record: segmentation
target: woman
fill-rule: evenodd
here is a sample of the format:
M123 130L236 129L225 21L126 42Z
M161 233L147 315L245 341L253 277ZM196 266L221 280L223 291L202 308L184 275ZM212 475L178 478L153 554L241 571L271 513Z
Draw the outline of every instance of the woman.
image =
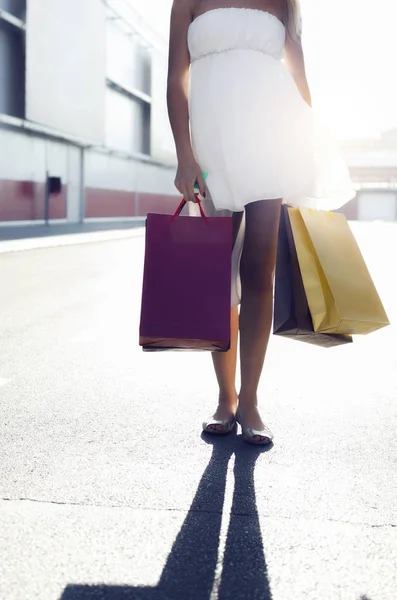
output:
M245 235L240 268L242 293L240 316L236 305L231 308L231 350L227 353L212 354L219 387L218 406L213 416L202 428L209 433L226 434L233 430L237 416L246 441L257 444L269 444L274 436L262 420L258 408L257 391L269 339L273 314L273 289L280 210L283 201L291 205L331 209L338 207L354 196L346 167L317 124L311 108L311 97L306 77L301 38L301 20L298 0L244 0L202 0L174 0L171 19L168 89L169 116L176 144L178 167L175 185L184 198L194 203L194 184L198 184L202 197L209 191L216 209L233 211L234 232L237 236L244 215ZM240 328L241 389L237 394L235 381L238 334ZM209 175L204 183L203 171Z

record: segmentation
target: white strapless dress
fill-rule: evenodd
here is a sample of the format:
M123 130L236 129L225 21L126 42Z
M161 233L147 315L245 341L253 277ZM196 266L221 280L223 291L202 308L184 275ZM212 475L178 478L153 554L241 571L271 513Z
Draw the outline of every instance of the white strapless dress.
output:
M196 158L202 170L208 173L207 184L216 210L242 211L247 204L258 200L281 198L287 204L329 210L338 208L354 197L355 193L345 164L335 144L320 125L313 110L305 103L290 73L282 61L286 34L285 27L278 18L261 10L233 8L211 10L195 19L189 28L188 41L191 58L191 69L189 102L192 142Z

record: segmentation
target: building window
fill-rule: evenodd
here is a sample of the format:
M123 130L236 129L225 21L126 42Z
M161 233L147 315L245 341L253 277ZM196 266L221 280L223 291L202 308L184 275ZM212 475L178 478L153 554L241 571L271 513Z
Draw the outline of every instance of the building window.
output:
M151 76L152 60L151 53L140 37L127 28L121 19L108 18L107 27L107 83L106 106L106 144L109 148L130 153L150 155L151 121Z
M106 145L110 148L132 154L150 154L150 104L122 92L109 86L106 93Z
M25 42L24 31L17 26L2 18L0 12L0 113L20 118L24 118L25 114ZM3 2L3 4L14 4L11 2Z
M26 12L26 0L0 0L0 11L3 10L18 18L18 19L25 20Z

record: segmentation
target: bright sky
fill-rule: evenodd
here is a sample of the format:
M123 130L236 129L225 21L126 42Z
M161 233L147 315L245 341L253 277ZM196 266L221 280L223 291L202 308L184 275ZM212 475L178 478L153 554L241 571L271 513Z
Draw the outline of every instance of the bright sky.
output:
M339 138L377 136L383 130L397 127L397 0L378 0L374 3L367 0L301 0L304 17L304 45L309 83L312 91L314 106ZM169 14L172 0L130 0L137 10L152 23L153 27L164 37L168 36Z

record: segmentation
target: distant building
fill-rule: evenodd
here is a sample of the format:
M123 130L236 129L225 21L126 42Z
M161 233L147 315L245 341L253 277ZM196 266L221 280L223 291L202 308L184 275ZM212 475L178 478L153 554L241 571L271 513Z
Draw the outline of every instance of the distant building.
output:
M175 170L174 148L167 117L165 91L167 64L167 49L165 41L134 11L129 2L118 0L0 0L0 222L26 221L35 222L44 219L45 175L62 178L62 193L51 199L50 219L73 221L107 218L132 218L153 209L169 211L175 204L176 192L173 185Z
M346 160L349 166L352 178L358 191L355 199L347 205L344 211L349 218L356 220L372 221L374 220L397 221L397 130L392 130L383 133L379 139L359 140L348 142L343 148Z

